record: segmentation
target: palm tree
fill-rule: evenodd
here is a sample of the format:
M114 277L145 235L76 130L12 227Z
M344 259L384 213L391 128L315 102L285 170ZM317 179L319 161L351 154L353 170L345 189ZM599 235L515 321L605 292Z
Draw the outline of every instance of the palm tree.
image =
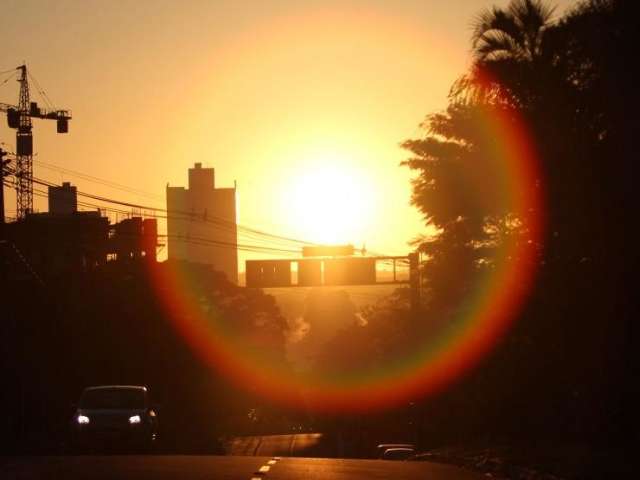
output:
M502 60L511 60L534 63L545 55L545 33L551 25L554 9L539 0L512 0L506 9L495 7L482 11L474 21L472 38L475 57L477 62L488 62Z
M540 0L513 0L505 9L497 7L486 9L477 16L473 25L472 42L475 61L470 74L464 76L454 84L451 93L452 99L469 100L471 96L474 100L505 101L515 106L522 107L529 105L543 92L548 91L549 84L557 76L552 72L558 51L557 33L552 27L553 9Z

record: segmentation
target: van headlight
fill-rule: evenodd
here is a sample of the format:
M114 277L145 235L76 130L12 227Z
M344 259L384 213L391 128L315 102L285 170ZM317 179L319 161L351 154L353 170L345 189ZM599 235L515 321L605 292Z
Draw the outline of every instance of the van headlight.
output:
M78 415L77 418L77 423L81 425L90 423L90 420L88 416L82 415Z
M137 424L141 423L141 419L140 415L136 415L129 417L129 423L132 424Z

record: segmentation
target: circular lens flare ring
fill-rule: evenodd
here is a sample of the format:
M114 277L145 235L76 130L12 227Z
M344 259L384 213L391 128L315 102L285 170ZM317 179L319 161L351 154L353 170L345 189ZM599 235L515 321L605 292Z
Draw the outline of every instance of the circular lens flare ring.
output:
M325 379L315 383L306 377L294 374L286 369L258 362L255 357L240 350L224 331L215 327L189 294L189 277L179 270L155 279L155 283L177 329L203 360L241 387L257 391L270 399L298 409L304 397L304 407L324 411L368 411L390 407L439 391L460 377L488 353L504 334L515 319L534 281L537 255L541 245L544 217L542 185L535 148L524 121L512 111L506 113L499 109L487 109L481 129L495 144L495 154L503 171L499 173L508 180L506 198L510 199L512 210L527 225L528 241L509 245L501 253L502 260L489 280L476 287L471 304L454 322L456 326L439 339L437 348L426 339L423 349L404 359L392 369L367 375L366 380L345 384Z

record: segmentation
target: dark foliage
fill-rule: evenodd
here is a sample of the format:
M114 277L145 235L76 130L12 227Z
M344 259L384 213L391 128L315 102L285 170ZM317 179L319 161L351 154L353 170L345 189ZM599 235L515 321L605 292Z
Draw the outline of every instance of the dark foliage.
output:
M479 245L486 240L486 228L468 229L466 254L452 238L462 222L473 226L496 218L490 195L469 201L466 195L451 187L469 177L464 168L475 170L485 148L478 143L463 112L473 112L478 105L514 109L526 119L539 152L546 195L547 234L541 246L540 271L533 294L509 336L479 370L441 399L441 412L455 413L457 429L448 423L450 433L466 436L488 435L529 438L580 439L587 441L627 443L637 435L628 425L633 387L631 332L633 323L631 268L637 264L637 251L629 234L635 231L636 196L631 188L636 156L634 145L640 131L636 114L639 100L638 75L628 67L639 25L631 1L585 1L555 23L550 22L550 10L539 2L515 0L504 10L495 8L480 15L474 34L475 62L470 73L454 86L448 111L426 119L427 138L408 141L404 144L416 157L406 164L420 173L414 184L414 203L439 230L432 240L420 246L432 255L428 263L452 265L449 277L433 277L436 298L450 289L450 283L467 284L472 277L467 270L455 267Z
M151 280L173 275L177 268L189 283L187 291L198 306L206 305L222 319L229 334L247 351L259 351L267 360L284 362L284 322L272 298L257 291L242 289L226 281L222 275L204 266L181 264L115 263L97 271L58 278L42 278L43 284L29 280L5 282L0 296L4 312L2 320L2 356L0 363L4 384L0 398L0 439L4 451L57 451L65 445L74 403L85 386L105 384L141 384L150 387L153 400L160 404L161 450L187 452L219 452L218 435L251 431L253 426L247 412L260 405L263 412L271 407L249 390L251 386L241 389L197 356L180 335L159 296L170 293L155 289Z
M404 164L418 173L413 183L413 203L423 214L429 233L415 242L426 258L423 268L426 301L420 314L410 315L402 296L392 297L364 314L367 324L354 324L337 335L327 346L323 365L329 369L374 368L415 347L415 342L437 333L438 324L446 323L491 271L495 256L506 243L530 241L528 226L499 194L504 189L503 179L486 174L494 170L491 146L482 130L482 115L494 110L509 118L510 112L524 118L538 151L545 195L546 234L537 247L538 275L532 291L510 332L480 366L440 396L417 402L401 421L408 438L417 438L425 446L487 442L515 445L521 442L577 442L618 451L634 444L638 434L631 425L636 387L633 366L638 359L632 343L635 317L632 273L639 262L635 244L637 197L633 190L639 122L636 113L639 106L638 75L631 67L635 40L640 27L632 2L605 0L582 2L558 21L551 21L551 10L537 1L514 0L507 8L487 10L478 17L473 39L475 58L470 72L454 85L447 110L428 116L424 123L425 136L402 143L413 156ZM360 430L382 419L372 417L357 421ZM584 462L585 475L596 456Z

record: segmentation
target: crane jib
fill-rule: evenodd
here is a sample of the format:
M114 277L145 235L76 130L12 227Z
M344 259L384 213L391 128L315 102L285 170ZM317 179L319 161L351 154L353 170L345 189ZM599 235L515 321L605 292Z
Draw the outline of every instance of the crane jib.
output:
M37 102L30 101L28 74L26 65L22 65L16 68L20 71L19 83L20 87L18 105L0 103L0 111L6 112L8 126L16 131L16 164L15 175L18 180L16 184L17 216L20 220L25 217L27 213L33 211L33 187L32 182L33 158L33 149L32 118L55 120L57 133L67 133L69 129L68 123L71 118L71 112L67 110L60 110L41 108Z

